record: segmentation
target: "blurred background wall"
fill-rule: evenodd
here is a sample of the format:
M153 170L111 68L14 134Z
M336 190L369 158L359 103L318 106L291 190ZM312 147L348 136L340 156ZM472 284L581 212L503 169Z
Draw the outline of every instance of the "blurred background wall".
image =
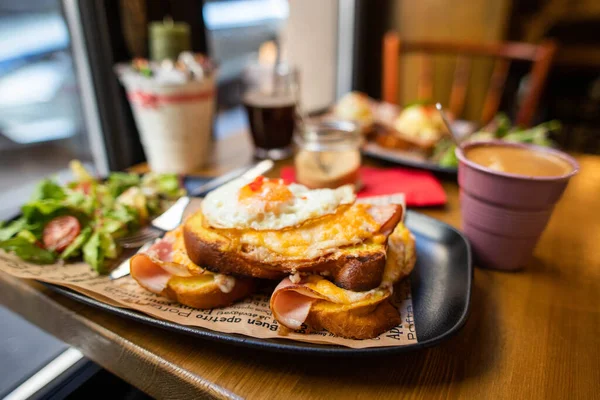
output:
M284 52L291 63L297 65L301 74L301 97L304 109L309 112L325 108L335 101L335 89L337 61L338 0L332 0L326 1L320 0L289 1L290 10L287 23L282 33L282 41Z
M495 42L504 40L510 15L511 0L481 0L459 1L429 0L412 1L394 0L387 23L390 28L398 32L402 39L411 40L419 40L426 39L454 41L474 41ZM492 59L478 59L473 62L471 73L471 79L467 95L469 100L466 104L464 118L477 120L481 114L481 107L492 69ZM457 57L439 55L434 57L434 99L448 100ZM417 80L419 68L418 55L409 55L404 58L404 63L400 80L403 84L400 94L405 103L417 98Z

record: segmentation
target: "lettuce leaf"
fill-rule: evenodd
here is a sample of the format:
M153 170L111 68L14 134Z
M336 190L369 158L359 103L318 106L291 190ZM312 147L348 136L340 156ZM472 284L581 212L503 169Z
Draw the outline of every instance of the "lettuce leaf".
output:
M118 254L117 249L116 243L111 235L103 232L100 232L100 242L101 248L104 253L105 258L112 259L116 258Z
M0 242L0 248L8 252L12 252L25 261L27 261L38 264L50 264L55 262L56 258L55 253L49 251L38 247L27 239L23 237L17 237Z
M14 236L19 232L24 229L26 229L28 225L27 220L24 216L20 218L15 220L9 223L4 223L0 229L0 241L4 241L9 239Z
M112 197L115 198L117 197L126 190L133 186L137 186L140 184L141 180L140 176L136 174L119 172L115 172L110 174L106 184Z
M440 159L438 163L439 165L443 167L450 168L457 167L458 165L458 160L455 154L455 146L453 145L448 148Z
M82 248L83 256L83 260L92 267L92 268L100 273L103 269L104 263L104 255L101 248L100 236L100 232L96 232L91 235L88 241L84 244Z
M62 212L66 212L70 209L62 200L46 199L27 203L21 208L23 216L29 221L41 220L54 217L55 216Z
M55 182L49 179L45 179L38 183L30 201L34 202L40 200L50 199L55 200L62 200L66 198L66 194L64 188Z
M25 239L29 242L33 244L36 244L34 243L38 242L38 238L29 230L24 229L26 230L21 230L16 236L16 237Z
M69 258L73 258L80 254L81 249L86 242L90 237L92 233L91 227L85 227L67 248L61 253L60 258L64 260Z
M100 274L106 273L107 271L106 259L113 259L117 257L117 249L115 241L110 234L99 231L95 231L91 236L89 240L82 247L84 261Z
M171 199L175 199L184 195L185 195L185 189L180 186L180 182L178 176L175 174L163 174L149 173L143 176L141 184L143 188L149 189L159 195Z

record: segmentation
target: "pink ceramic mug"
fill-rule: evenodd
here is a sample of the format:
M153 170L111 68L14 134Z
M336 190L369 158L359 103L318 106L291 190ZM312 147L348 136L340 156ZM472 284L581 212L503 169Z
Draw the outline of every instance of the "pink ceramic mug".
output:
M456 154L459 161L458 177L462 218L462 228L472 245L475 258L482 267L506 270L518 270L529 262L536 244L547 224L555 204L559 199L567 186L569 179L579 171L579 164L571 156L556 150L532 145L494 141L468 143L456 149ZM548 177L528 176L496 171L476 163L466 158L467 150L477 146L512 146L546 153L560 158L572 166L572 170L565 175Z

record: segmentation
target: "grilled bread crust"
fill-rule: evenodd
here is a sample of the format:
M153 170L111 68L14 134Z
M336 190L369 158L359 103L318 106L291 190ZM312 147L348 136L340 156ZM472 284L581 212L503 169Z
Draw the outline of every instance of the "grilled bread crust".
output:
M302 260L286 260L274 262L264 262L257 259L232 246L230 240L213 229L208 229L203 226L201 213L197 213L188 219L184 227L184 240L188 256L194 263L214 272L265 279L281 279L291 274L300 273L319 274L331 280L340 287L354 291L364 291L377 287L381 282L386 260L386 244L362 244L355 246L344 247L333 253L312 259Z

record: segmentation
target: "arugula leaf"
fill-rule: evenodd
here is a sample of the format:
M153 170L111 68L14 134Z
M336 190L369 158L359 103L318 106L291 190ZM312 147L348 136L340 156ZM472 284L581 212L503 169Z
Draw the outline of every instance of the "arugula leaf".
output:
M11 252L15 254L23 260L38 264L52 264L56 259L55 253L49 251L38 247L27 239L22 237L16 237L0 242L0 248L8 252Z
M63 200L66 196L64 188L55 182L49 179L45 179L38 183L30 201L35 201L48 199L59 200Z
M80 253L81 249L86 241L90 238L92 231L91 227L87 226L89 227L84 228L68 247L61 253L60 258L64 260L65 259L72 258L76 256Z

